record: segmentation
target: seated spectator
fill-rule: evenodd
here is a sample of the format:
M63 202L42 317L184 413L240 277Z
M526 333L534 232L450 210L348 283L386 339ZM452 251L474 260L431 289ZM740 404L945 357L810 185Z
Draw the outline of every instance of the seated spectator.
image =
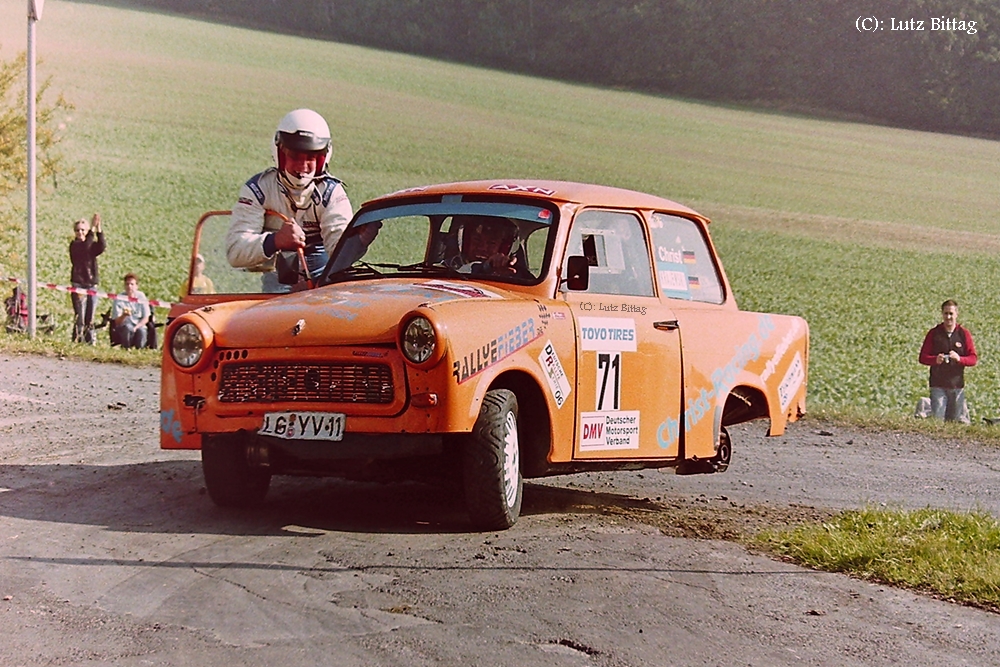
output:
M151 311L147 298L138 288L138 280L134 273L129 273L124 276L124 282L126 293L117 297L113 303L111 316L112 324L112 344L118 343L125 348L143 348L147 346L147 325L151 316Z

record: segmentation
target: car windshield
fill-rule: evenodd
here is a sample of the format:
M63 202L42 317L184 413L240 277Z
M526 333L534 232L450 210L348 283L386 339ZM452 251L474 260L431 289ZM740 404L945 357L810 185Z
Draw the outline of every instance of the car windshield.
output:
M439 201L411 203L360 211L345 232L323 274L319 284L369 277L413 275L461 277L524 284L536 283L543 277L551 234L557 215L557 209L539 205L505 201L465 201L459 196L450 196Z

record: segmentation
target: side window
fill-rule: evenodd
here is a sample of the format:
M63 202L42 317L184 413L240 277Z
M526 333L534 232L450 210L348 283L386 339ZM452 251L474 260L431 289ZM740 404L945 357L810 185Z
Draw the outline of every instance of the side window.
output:
M206 218L198 231L196 252L203 262L196 262L193 279L193 294L249 294L262 292L262 271L267 269L235 269L229 263L226 257L226 238L230 223L230 215L216 215ZM188 285L188 264L183 266L183 277L179 282L178 291L181 296L185 295Z
M650 225L654 243L657 281L664 297L721 304L724 299L723 284L709 247L699 225L690 219L654 212Z
M654 296L653 287L647 247L640 220L633 214L619 212L595 210L585 210L576 216L570 236L567 255L582 255L588 258L590 269L590 284L587 293L631 296Z

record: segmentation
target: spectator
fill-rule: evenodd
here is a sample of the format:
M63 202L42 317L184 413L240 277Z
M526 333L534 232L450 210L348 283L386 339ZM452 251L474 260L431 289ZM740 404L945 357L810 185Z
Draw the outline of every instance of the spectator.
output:
M931 367L929 376L931 416L941 419L970 423L964 392L964 368L976 365L978 359L971 333L958 323L958 307L956 301L948 300L941 305L942 322L926 333L919 357L920 363Z
M289 291L290 287L279 283L272 266L277 252L304 250L310 277L318 277L352 216L352 209L342 182L328 173L328 162L332 152L331 133L325 120L315 110L299 109L287 114L279 123L273 142L273 155L276 165L250 178L243 186L232 212L226 243L228 260L233 267L264 271L263 288L265 292ZM267 211L274 211L288 218L284 220Z
M150 306L146 297L138 288L138 280L134 273L129 273L124 276L124 282L126 293L117 297L114 302L112 309L112 342L119 344L125 348L143 348L147 346L147 325L151 316Z
M204 273L205 261L204 257L200 253L196 255L193 271L190 282L191 288L189 293L188 290L188 281L183 282L179 291L181 297L187 296L188 293L197 294L215 294L215 289L213 281Z
M99 283L99 278L97 258L106 248L105 238L101 228L101 216L96 212L89 224L83 217L74 223L74 238L69 245L69 252L71 260L71 285L77 289L95 290ZM98 299L97 295L70 293L75 316L72 342L84 342L92 345L96 344L93 321Z

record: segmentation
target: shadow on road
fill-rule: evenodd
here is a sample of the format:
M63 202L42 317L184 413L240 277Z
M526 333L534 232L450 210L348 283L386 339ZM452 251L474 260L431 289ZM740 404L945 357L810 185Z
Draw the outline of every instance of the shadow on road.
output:
M466 532L470 530L461 498L437 486L415 482L367 483L335 479L275 477L264 506L250 510L218 509L206 495L199 461L164 461L112 466L78 464L0 465L0 517L101 526L113 531L239 535L308 535L310 530L379 533L435 533ZM574 490L527 482L521 515L575 514L656 512L658 504L625 495Z

